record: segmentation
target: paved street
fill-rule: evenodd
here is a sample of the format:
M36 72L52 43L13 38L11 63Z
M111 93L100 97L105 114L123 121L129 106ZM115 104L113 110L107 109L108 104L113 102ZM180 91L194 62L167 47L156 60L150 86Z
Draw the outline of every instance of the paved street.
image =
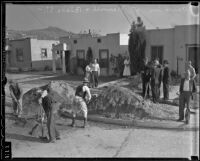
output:
M62 140L59 140L55 143L44 143L36 136L30 136L28 133L34 125L27 123L24 127L8 117L6 117L6 140L12 142L12 153L13 157L176 157L187 158L193 155L198 155L199 149L198 150L199 131L195 132L195 131L152 129L133 128L127 127L117 126L99 123L89 122L89 126L85 129L80 127L83 122L77 120L77 127L73 128L70 127L71 120L67 119L63 119L61 124L58 127L61 133ZM34 81L21 83L25 93L31 87L41 86L49 81L49 80L40 79ZM199 112L197 109L196 114L191 114L191 123L197 122L199 118L197 114ZM6 107L6 113L10 113L9 108ZM6 92L8 95L8 86L5 87ZM9 100L9 94L5 99ZM183 122L181 126L185 126Z
M188 158L192 155L197 155L199 145L197 145L197 140L199 140L197 132L187 131L165 130L145 129L131 128L121 127L96 123L89 122L89 125L86 129L80 128L83 122L77 121L77 127L73 128L68 126L72 120L66 119L68 120L64 120L65 124L64 126L59 126L59 130L61 131L62 140L60 140L55 143L42 143L37 137L28 135L28 131L30 130L30 125L26 125L25 128L15 124L11 120L7 120L6 136L7 140L12 142L12 151L13 157L180 157L184 157Z

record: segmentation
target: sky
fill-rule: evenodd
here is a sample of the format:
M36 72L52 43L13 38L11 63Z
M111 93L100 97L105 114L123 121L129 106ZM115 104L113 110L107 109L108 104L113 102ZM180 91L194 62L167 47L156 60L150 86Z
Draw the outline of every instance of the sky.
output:
M84 5L79 4L75 5L49 5L51 4L43 5L26 5L6 4L6 25L8 29L22 30L41 29L50 26L58 27L67 31L78 33L90 30L103 35L109 33L114 33L118 32L128 34L130 29L130 25L132 21L136 21L136 19L139 15L142 19L146 29L167 28L171 28L176 25L180 25L199 24L199 7L193 7L189 4L173 5L147 5L131 4L127 5L123 4L117 5L119 4L102 5L98 4Z

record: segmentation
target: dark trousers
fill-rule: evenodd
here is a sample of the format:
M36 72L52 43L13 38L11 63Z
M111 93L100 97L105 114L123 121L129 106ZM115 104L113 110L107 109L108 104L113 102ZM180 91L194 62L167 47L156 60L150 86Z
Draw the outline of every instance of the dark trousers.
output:
M149 80L148 80L144 78L142 80L142 96L145 97L145 94L147 94L147 96L149 96L150 88L149 87L150 83L149 85ZM146 92L146 91L147 89L147 93L144 92Z
M169 98L169 83L167 82L163 82L163 91L164 99L168 100Z
M151 81L151 86L152 92L153 102L157 102L159 98L160 94L160 85L155 83L155 81Z
M60 135L58 131L57 130L55 123L55 114L53 112L53 108L55 107L53 107L51 98L46 96L46 97L43 98L42 102L45 113L47 117L47 126L49 137L49 139L50 141L55 140L55 139L60 137Z
M179 117L180 119L184 119L184 112L185 106L186 104L187 108L189 108L191 96L191 92L189 91L184 91L180 94L179 99Z
M92 71L92 74L93 86L97 87L98 85L98 71Z
M90 72L86 72L85 78L86 77L89 81L89 87L93 84L92 75L92 73Z

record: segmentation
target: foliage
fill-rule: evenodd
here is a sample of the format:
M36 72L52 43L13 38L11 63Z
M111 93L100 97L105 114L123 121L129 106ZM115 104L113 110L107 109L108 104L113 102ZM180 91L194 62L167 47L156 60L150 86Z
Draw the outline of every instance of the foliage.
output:
M93 57L93 55L91 47L88 47L86 58L87 63L88 65L91 61L92 63Z
M143 24L140 18L138 16L137 25L133 20L133 23L132 23L129 35L129 41L128 48L130 56L130 60L131 64L130 66L131 70L131 74L134 75L139 72L141 71L143 64L143 60L145 56L146 41L145 38L145 26L143 26Z
M114 73L119 73L120 75L121 76L122 76L124 67L124 57L120 54L118 54L118 56L111 55L110 60L111 63L113 67L112 70L113 68Z
M50 68L47 64L44 68L44 71L50 71L51 70L51 66Z

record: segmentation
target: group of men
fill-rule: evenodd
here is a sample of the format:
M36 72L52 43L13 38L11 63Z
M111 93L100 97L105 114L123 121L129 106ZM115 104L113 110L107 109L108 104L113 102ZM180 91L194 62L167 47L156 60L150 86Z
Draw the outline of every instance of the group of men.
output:
M170 75L170 71L168 65L168 61L165 60L163 67L159 64L158 60L155 60L151 66L148 62L147 57L144 62L144 67L142 72L143 88L143 96L146 97L146 94L149 98L150 86L151 86L153 101L156 102L159 100L160 92L161 80L163 83L164 98L165 100L169 99L169 91ZM54 142L60 138L60 134L56 128L55 120L54 116L56 112L55 110L59 102L56 102L50 93L53 92L50 86L46 90L38 89L37 92L39 96L38 102L42 105L44 111L47 117L47 126L49 137L49 142ZM194 79L196 75L195 71L190 62L189 61L187 69L185 73L185 77L181 79L180 88L179 113L179 117L178 121L182 121L184 118L184 113L185 103L188 107L189 105L192 92L196 92L196 85ZM83 83L76 88L75 98L78 103L78 106L75 106L72 110L72 125L74 128L75 122L76 114L80 112L83 114L84 119L84 123L83 127L85 127L87 122L87 115L88 111L87 108L87 104L91 99L91 95L89 87L90 83L87 76L85 77ZM20 117L22 112L22 105L21 100L22 102L23 91L17 82L11 80L9 81L10 85L9 87L13 105L14 113ZM95 59L94 64L94 70L92 70L92 75L94 74L96 84L95 85L97 88L98 84L98 77L100 69L98 64Z
M151 88L152 95L153 101L154 103L158 102L160 96L160 92L161 82L163 82L163 90L164 100L168 100L169 98L169 89L170 75L170 71L168 65L169 64L167 60L164 60L163 64L163 68L162 66L157 59L152 62L153 63L148 62L148 58L145 58L144 60L144 64L142 72L142 79L143 87L142 94L144 98L149 97L150 97L149 92L150 94L150 86Z
M60 134L56 127L55 118L56 111L56 107L60 105L60 102L58 102L52 97L51 92L53 92L53 91L49 85L46 90L43 90L39 88L36 91L39 97L38 99L38 103L42 106L44 111L47 118L47 126L49 138L48 141L52 143L56 142L55 141L60 139ZM84 126L84 129L87 124L87 115L88 111L87 108L87 104L91 99L91 95L90 90L88 86L89 82L87 78L84 78L83 84L79 85L76 89L75 97L76 101L76 105L72 109L72 122L71 126L73 127L75 126L75 122L76 114L81 113L83 114L84 119L84 123L83 128ZM14 113L19 117L21 116L22 112L22 102L21 104L23 93L22 89L16 81L11 80L9 81L10 85L9 87L11 96L13 101L13 105Z
M97 64L97 59L95 59L92 61L87 65L85 70L86 70L85 74L86 72L85 76L89 81L89 87L95 88L93 87L98 87L98 78L100 74L100 67L98 63Z
M153 102L156 103L159 101L160 97L160 91L161 83L163 83L163 98L165 101L169 100L169 87L171 78L170 77L170 70L168 64L169 64L167 60L163 60L163 66L161 65L157 59L153 61L153 64L149 63L147 58L145 58L144 61L144 65L143 69L141 73L142 75L142 79L143 87L142 94L144 98L149 97L150 90L150 86L151 88ZM189 109L190 109L190 101L192 97L193 99L193 93L197 92L195 79L196 75L195 69L192 66L192 65L191 61L188 61L184 75L185 76L181 79L179 91L180 94L179 99L179 119L176 121L180 121L184 120L184 111L185 107Z

